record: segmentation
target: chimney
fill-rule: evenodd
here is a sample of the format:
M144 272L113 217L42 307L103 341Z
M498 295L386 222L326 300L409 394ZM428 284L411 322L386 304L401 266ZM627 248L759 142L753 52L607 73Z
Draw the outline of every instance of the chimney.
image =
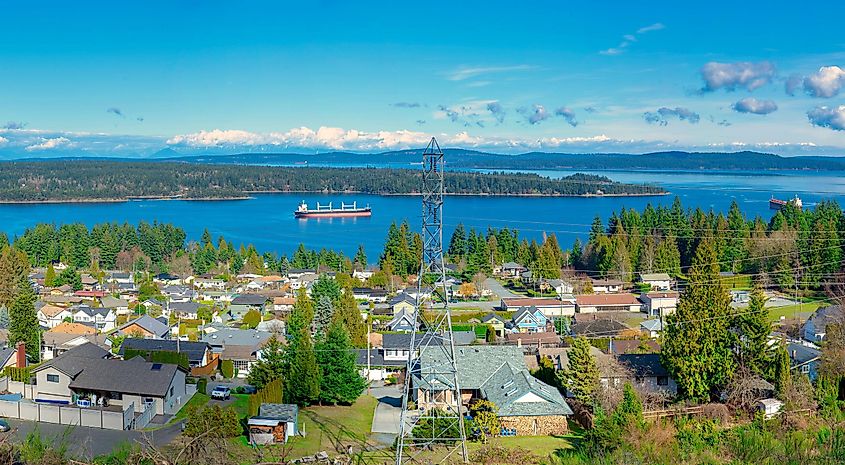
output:
M792 350L792 354L791 354L793 359L795 359L797 355L797 350Z
M21 341L17 343L16 356L16 366L20 368L26 367L27 364L25 348L25 342Z

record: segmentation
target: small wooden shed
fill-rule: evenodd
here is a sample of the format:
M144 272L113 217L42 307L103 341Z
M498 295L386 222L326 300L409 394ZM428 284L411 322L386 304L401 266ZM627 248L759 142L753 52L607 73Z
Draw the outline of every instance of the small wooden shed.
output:
M298 434L298 406L294 404L287 404L265 403L259 407L259 412L257 416L250 417L247 422L248 423L250 443L258 445L276 443L286 443L290 437Z

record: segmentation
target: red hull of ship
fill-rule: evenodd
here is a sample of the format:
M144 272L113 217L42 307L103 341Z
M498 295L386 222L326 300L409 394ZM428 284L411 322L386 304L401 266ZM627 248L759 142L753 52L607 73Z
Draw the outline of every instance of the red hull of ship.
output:
M319 212L315 211L307 212L295 212L296 218L331 218L354 217L371 217L371 211L367 210L368 211L344 212Z

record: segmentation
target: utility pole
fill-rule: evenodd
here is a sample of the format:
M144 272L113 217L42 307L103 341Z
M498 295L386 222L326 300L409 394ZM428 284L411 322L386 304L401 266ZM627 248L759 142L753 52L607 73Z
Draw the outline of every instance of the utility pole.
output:
M443 258L442 215L444 187L443 153L433 137L423 153L422 220L423 251L417 283L418 288L414 314L414 329L411 333L400 420L400 432L397 440L395 465L420 463L420 455L436 446L444 447L447 451L438 463L451 463L457 454L464 463L468 462L464 424L464 414L460 389L446 279L446 270ZM426 316L421 292L427 275L437 275L440 285L435 284L429 308L430 316ZM431 424L430 432L423 437L412 437L413 429L420 421ZM428 395L413 399L422 387ZM437 298L442 301L442 308L434 308ZM417 410L410 410L410 402L414 402ZM422 332L418 335L416 329L418 324Z

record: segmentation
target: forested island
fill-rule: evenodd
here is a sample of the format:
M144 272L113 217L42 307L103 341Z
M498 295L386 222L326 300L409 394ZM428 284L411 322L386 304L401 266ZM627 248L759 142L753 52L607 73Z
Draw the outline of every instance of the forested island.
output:
M0 202L21 202L121 201L136 198L173 198L202 200L247 198L251 193L298 192L355 193L386 195L411 195L420 193L422 170L400 169L250 166L244 165L219 165L171 162L143 162L68 159L64 160L4 162L0 166ZM446 192L453 195L572 196L596 196L661 195L667 193L658 186L619 183L603 176L575 174L559 180L532 174L476 173L454 171L444 178Z

